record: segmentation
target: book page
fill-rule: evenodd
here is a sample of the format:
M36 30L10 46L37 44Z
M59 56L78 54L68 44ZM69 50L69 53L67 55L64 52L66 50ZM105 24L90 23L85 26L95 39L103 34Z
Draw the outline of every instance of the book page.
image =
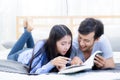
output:
M94 59L95 55L101 53L99 54L103 53L101 51L97 51L93 53L83 64L84 65L91 67L94 65Z

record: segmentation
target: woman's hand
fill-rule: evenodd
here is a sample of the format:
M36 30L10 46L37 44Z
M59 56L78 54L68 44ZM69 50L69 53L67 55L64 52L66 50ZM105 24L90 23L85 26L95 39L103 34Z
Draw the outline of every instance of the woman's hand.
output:
M71 59L66 57L60 56L55 58L51 61L53 65L57 67L58 70L60 70L66 67L66 63L67 64L70 59L71 61Z
M78 57L76 56L72 59L71 64L72 65L80 65L84 62Z

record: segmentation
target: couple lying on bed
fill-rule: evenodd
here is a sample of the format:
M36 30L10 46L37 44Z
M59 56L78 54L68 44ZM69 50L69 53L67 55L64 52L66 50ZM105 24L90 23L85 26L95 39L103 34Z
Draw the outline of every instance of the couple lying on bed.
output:
M103 34L104 32L103 26L102 22L96 19L92 18L87 18L83 21L82 21L78 29L79 34L75 41L72 40L72 34L68 27L64 25L54 25L51 30L49 35L48 39L39 41L34 45L34 43L31 32L34 29L28 23L26 20L24 23L24 32L14 46L8 55L7 59L17 61L28 66L29 66L29 73L32 74L39 74L53 72L57 72L62 69L66 67L70 63L69 65L76 65L80 65L89 58L92 54L93 53L98 50L102 51L102 56L99 55L95 56L94 63L95 66L100 69L107 68L114 68L114 64L112 50L109 42ZM27 48L24 48L24 46L26 43Z

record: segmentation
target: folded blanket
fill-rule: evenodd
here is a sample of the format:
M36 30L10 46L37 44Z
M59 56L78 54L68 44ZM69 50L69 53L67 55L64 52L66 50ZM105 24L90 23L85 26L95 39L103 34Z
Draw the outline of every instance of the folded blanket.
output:
M18 62L10 60L0 60L0 71L13 73L17 73L24 74L28 74L28 71L29 67Z

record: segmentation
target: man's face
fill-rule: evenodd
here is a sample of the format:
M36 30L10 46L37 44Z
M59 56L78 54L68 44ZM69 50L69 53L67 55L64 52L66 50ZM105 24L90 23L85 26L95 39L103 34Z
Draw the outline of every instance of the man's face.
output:
M92 50L94 43L95 42L94 37L95 33L93 32L90 33L86 35L83 35L79 33L78 35L78 39L79 47L82 52L84 52Z

